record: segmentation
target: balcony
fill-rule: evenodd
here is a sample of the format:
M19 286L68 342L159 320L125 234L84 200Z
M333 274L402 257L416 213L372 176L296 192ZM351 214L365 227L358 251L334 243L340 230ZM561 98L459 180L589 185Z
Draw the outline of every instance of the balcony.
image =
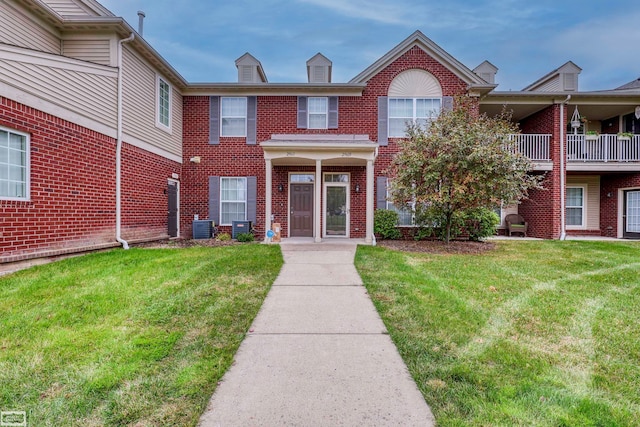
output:
M579 135L571 134L567 136L567 170L582 171L598 170L625 171L637 171L640 167L640 135L635 135L629 138L611 134L593 135Z
M530 159L533 164L533 169L543 171L552 169L552 163L550 153L551 134L518 134L510 136L510 140L514 142L514 146L517 151Z

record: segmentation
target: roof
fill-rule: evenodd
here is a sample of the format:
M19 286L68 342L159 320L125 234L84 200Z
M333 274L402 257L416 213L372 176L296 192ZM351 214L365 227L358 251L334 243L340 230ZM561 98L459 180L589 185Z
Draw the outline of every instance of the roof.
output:
M367 68L362 72L349 81L352 83L365 83L413 47L417 46L462 80L468 84L468 88L477 90L483 94L493 90L497 85L493 84L489 84L431 40L418 30L396 46Z
M619 87L614 89L615 90L630 90L628 89L636 90L634 89L640 90L640 78L636 79Z

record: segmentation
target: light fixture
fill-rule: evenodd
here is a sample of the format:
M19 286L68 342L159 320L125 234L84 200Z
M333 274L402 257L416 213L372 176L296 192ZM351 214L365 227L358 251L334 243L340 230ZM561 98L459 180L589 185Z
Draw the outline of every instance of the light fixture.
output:
M190 158L190 162L197 164L199 164L201 161L201 157L199 156L195 156Z
M606 194L608 198L611 198L613 195L613 193L611 192L609 192Z
M355 192L358 193L360 192L360 188L359 184L356 184L355 187Z
M277 186L278 192L283 192L284 190L284 186L282 184L278 184L278 188Z

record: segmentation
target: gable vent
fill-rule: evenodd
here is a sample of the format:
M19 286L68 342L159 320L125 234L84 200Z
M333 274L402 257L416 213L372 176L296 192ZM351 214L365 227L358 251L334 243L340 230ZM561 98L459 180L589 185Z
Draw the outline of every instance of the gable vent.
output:
M253 72L254 66L250 65L242 65L240 68L240 72L241 76L240 81L243 82L253 82Z

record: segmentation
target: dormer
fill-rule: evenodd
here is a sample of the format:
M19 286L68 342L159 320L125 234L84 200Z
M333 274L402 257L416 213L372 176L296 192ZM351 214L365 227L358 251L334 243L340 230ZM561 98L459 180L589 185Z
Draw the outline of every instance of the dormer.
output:
M578 77L582 69L571 61L569 61L557 69L554 70L535 82L523 89L523 91L540 92L574 92L578 91Z
M497 73L498 68L488 61L486 60L472 70L473 72L485 81L491 84L495 84L495 77Z
M307 67L308 79L308 83L330 83L331 81L332 62L320 53L318 53L315 55L306 62Z
M236 66L238 70L238 83L267 83L266 75L261 64L257 59L247 52L235 61Z

